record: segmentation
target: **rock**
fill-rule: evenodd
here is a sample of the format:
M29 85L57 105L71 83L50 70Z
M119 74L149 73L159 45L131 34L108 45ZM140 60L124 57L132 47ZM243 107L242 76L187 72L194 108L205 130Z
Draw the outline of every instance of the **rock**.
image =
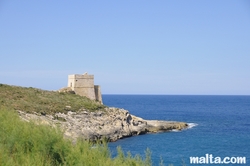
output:
M166 131L177 130L181 130L185 128L187 128L188 125L187 124L183 122L167 121L150 120L148 120L147 123L147 130L150 132L155 132Z
M75 90L74 92L70 87L65 87L58 90L59 93L65 92L63 93L68 93L75 94Z
M100 139L105 139L109 141L116 141L116 140L135 135L145 134L151 132L159 132L175 130L181 130L187 128L187 124L183 122L167 121L149 120L145 120L139 117L130 114L127 110L115 108L110 108L106 107L104 111L90 112L86 110L75 112L68 111L67 114L61 113L56 113L55 118L52 116L42 116L38 114L30 114L19 111L19 114L21 118L27 121L34 120L40 124L47 124L53 126L53 127L58 126L64 131L64 135L66 138L70 138L75 142L78 138L85 139L92 141L96 141Z

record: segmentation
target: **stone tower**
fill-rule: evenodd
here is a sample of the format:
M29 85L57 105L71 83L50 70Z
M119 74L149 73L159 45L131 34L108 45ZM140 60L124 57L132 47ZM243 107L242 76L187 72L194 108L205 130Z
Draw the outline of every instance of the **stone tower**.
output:
M68 78L68 87L69 87L77 94L81 96L85 96L92 100L94 100L98 101L102 103L102 100L101 89L99 85L94 85L94 75L89 75L86 73L82 74L84 75L79 74L69 75Z

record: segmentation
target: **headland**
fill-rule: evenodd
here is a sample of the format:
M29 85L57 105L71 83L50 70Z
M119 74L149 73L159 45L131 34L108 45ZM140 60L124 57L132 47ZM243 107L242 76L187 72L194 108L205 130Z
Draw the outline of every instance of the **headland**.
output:
M187 128L188 124L184 122L168 121L146 120L128 113L130 111L119 108L108 107L97 101L89 99L86 97L75 94L71 92L47 91L30 87L11 86L4 84L0 84L0 89L1 107L4 107L16 110L21 118L26 121L32 121L38 124L44 124L62 129L65 137L75 141L78 139L84 139L92 141L104 140L111 141L116 141L123 138L149 133L163 132L175 130L182 130Z

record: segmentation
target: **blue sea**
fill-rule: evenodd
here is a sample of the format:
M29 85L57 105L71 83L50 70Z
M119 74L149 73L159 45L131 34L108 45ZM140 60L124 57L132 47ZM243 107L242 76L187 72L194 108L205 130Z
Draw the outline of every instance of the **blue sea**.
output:
M134 115L150 120L166 120L183 121L190 124L192 128L178 132L166 132L162 133L141 135L122 139L116 142L109 143L109 147L114 157L116 154L116 147L120 145L125 152L130 151L133 155L138 154L145 157L145 151L148 147L152 154L153 165L159 165L161 158L164 162L164 165L172 164L175 166L181 166L184 162L186 166L191 165L190 163L189 157L201 157L211 153L215 157L246 157L246 164L239 164L242 165L250 165L250 96L216 96L210 95L206 96L186 95L103 95L103 101L105 105L112 107L124 108ZM218 164L221 165L240 165L238 164ZM202 164L205 165L211 165L209 164Z

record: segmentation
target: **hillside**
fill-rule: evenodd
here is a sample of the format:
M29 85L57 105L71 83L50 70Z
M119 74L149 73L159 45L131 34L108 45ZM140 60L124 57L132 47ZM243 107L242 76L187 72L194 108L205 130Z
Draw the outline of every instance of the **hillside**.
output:
M33 121L38 124L46 124L50 126L61 128L64 133L64 137L72 139L75 142L78 138L92 141L96 141L104 139L108 141L115 141L123 138L142 134L184 129L188 127L188 124L183 122L168 121L148 120L143 119L130 114L129 111L123 109L107 107L97 102L81 96L67 92L46 91L34 88L30 88L0 84L0 108L18 111L20 117L27 122Z
M15 110L19 110L23 111L27 113L34 113L34 112L45 115L45 114L52 115L59 112L63 113L67 113L68 111L77 112L85 109L89 111L93 111L100 110L106 107L98 102L96 102L91 100L85 97L65 92L47 91L30 87L29 88L25 87L16 86L12 86L4 84L0 84L0 106L10 108Z
M46 91L34 88L30 88L0 84L0 148L0 165L12 166L17 165L88 165L151 165L150 153L148 150L144 159L137 155L134 158L129 152L126 156L119 146L117 149L118 156L111 158L111 154L105 142L101 146L99 143L95 144L88 141L85 141L79 137L72 134L77 133L77 127L82 128L83 126L78 126L73 118L69 119L69 115L79 116L83 112L89 116L88 121L92 121L90 126L95 126L95 123L99 123L101 121L93 121L93 117L97 114L105 114L108 108L98 102L92 101L85 97L82 97L74 94ZM74 145L70 140L64 138L70 134L74 141ZM65 129L60 131L56 126ZM72 130L72 133L71 132L66 130ZM65 117L63 119L60 115Z

